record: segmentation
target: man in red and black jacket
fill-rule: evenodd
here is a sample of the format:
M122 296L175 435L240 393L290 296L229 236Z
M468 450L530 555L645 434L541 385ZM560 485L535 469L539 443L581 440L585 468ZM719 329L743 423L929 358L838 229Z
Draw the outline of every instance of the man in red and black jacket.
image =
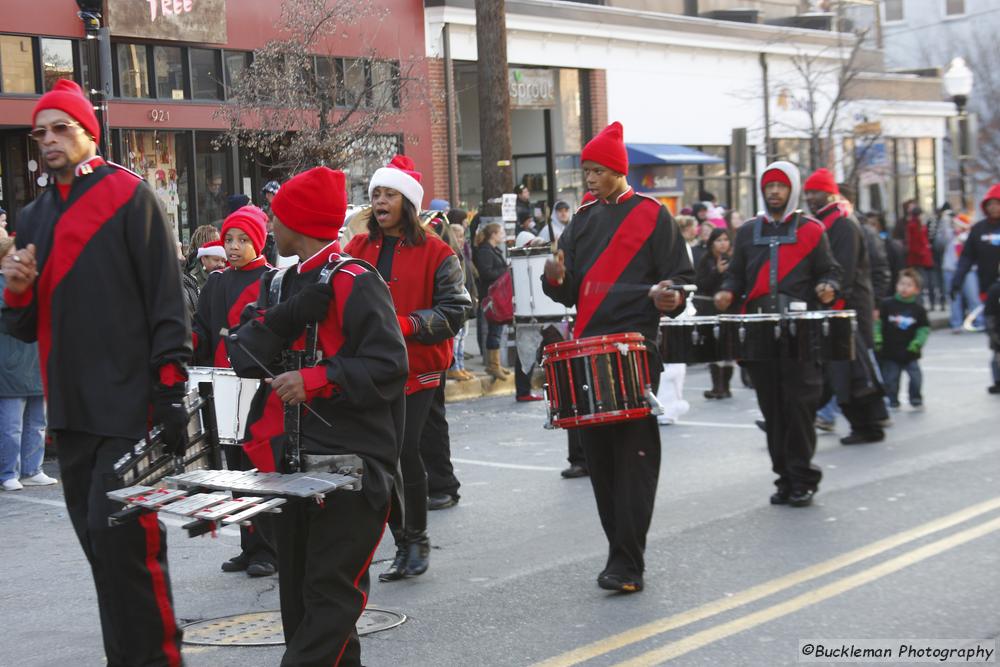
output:
M16 253L3 262L6 280L4 320L10 333L25 341L37 341L47 401L49 428L55 439L68 514L90 564L96 587L107 661L112 665L180 665L181 632L175 622L166 557L166 533L154 512L111 528L107 517L119 509L105 494L118 487L113 464L147 434L149 414L164 427L164 444L177 451L183 448L187 417L184 405L186 366L192 349L175 243L154 193L138 176L95 155L100 128L90 102L75 83L61 79L34 109L32 135L55 182L19 215Z
M654 392L662 366L655 343L661 314L678 314L684 309L684 293L668 287L694 282L694 273L680 230L665 207L656 200L636 193L627 183L628 159L620 123L613 122L586 145L580 155L588 190L595 198L580 207L559 239L557 256L546 263L542 284L544 292L556 301L578 309L572 337L577 338L616 333L639 332L645 335ZM656 417L650 416L637 420L579 430L603 529L610 545L605 568L598 577L598 586L607 590L635 593L643 588L645 541L653 509L660 465L661 443Z
M785 313L794 302L801 302L808 307L833 304L842 271L833 256L823 225L796 208L801 192L799 170L789 162L779 161L768 165L761 177L760 189L767 211L739 227L733 245L733 254L720 291L715 294L715 306L724 313L739 298L744 313ZM801 507L809 505L821 479L821 471L811 463L816 448L815 417L823 392L823 375L821 362L782 358L775 361L743 361L750 374L766 424L768 446L778 490L770 498L771 504Z
M833 309L850 309L856 312L860 340L856 342L856 361L833 361L826 364L827 394L834 394L851 427L851 434L841 439L841 443L847 445L878 442L884 439L884 430L881 424L888 416L870 352L874 345L874 305L870 259L864 234L850 204L840 196L840 192L832 173L822 167L807 178L804 187L806 200L811 211L824 226L833 257L841 267L839 298L833 304Z
M389 291L378 273L353 263L340 267L325 284L318 280L323 269L344 259L336 239L346 211L345 174L320 166L297 175L283 185L272 202L274 236L281 256L298 256L301 263L282 272L279 304L269 302L278 271L265 275L259 304L248 306L236 335L244 347L279 376L262 384L252 404L245 451L261 472L287 472L283 466L290 443L284 420L285 405L307 404L315 413L303 410L299 435L303 452L308 456L355 455L363 462L363 491L334 491L321 505L310 500L286 504L276 522L281 609L287 649L281 665L360 665L360 651L355 624L366 604L369 587L368 569L386 524L391 486L397 465L404 424L404 388L407 378L407 353ZM323 353L315 366L281 372L282 353L306 348L306 326L317 321L317 349Z
M262 253L267 233L267 214L256 206L248 205L235 210L224 220L221 231L223 246L229 266L211 273L199 297L198 308L192 323L195 364L201 366L230 367L226 346L220 331L238 327L242 312L246 306L257 301L261 276L271 268ZM244 571L251 577L269 576L276 572L277 557L271 542L270 518L262 515L254 519L251 526L240 526L241 553L221 564L224 572ZM224 446L226 461L229 470L250 470L253 466L240 447Z

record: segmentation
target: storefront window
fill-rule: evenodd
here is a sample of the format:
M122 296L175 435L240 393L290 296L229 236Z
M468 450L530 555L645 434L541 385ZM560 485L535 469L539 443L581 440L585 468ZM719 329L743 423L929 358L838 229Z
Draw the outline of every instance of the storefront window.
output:
M204 49L189 49L191 67L192 95L193 99L221 99L220 85L222 81L219 63L219 51Z
M221 229L221 224L227 213L227 201L229 193L229 184L232 180L231 167L228 151L213 148L213 141L219 135L209 132L195 132L195 177L197 181L198 203L198 224L212 224Z
M156 82L156 94L158 98L180 100L184 99L184 72L181 49L177 47L170 47L156 46L153 51L154 57L154 70Z
M367 82L366 63L363 59L355 58L338 59L337 102L338 106L352 107L356 105L363 107L367 106Z
M937 200L935 164L935 140L931 138L916 139L916 164L918 197L920 205L926 213L932 211L936 208Z
M31 38L18 36L0 36L0 72L2 72L2 93L24 93L31 94L36 93L34 55Z
M187 132L173 132L122 130L122 157L126 167L143 176L153 190L167 217L168 222L178 239L185 241L189 235L188 222L188 161Z
M147 46L132 44L117 44L117 58L119 77L120 93L122 97L141 98L147 98L151 96L149 86L147 54Z
M43 87L46 92L60 79L75 79L75 72L73 50L73 42L69 40L42 38L40 42L42 63Z

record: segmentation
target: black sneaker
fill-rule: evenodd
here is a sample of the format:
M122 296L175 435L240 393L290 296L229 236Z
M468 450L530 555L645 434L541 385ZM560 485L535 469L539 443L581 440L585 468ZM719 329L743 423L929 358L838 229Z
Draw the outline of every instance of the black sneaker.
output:
M606 590L624 593L630 593L641 592L644 586L642 578L627 578L620 575L602 573L598 578L597 583L600 588Z
M1000 394L1000 383L991 386L987 388L988 393L993 394Z
M589 472L587 468L578 464L573 464L560 472L561 476L566 479L585 477L589 475Z
M264 577L274 575L277 571L277 566L273 563L265 561L253 561L247 566L246 571L247 575L251 577Z
M842 445L853 445L875 443L884 440L884 433L865 433L853 432L840 440Z
M786 505L789 503L789 499L790 493L786 490L778 490L770 496L770 505Z
M428 495L428 511L447 509L455 506L458 502L458 498L450 494L444 493L438 493Z
M812 500L815 492L812 490L793 491L788 497L788 506L799 508L808 506L812 504Z
M247 570L249 564L249 560L246 554L242 553L230 559L222 564L221 569L225 572L239 572Z

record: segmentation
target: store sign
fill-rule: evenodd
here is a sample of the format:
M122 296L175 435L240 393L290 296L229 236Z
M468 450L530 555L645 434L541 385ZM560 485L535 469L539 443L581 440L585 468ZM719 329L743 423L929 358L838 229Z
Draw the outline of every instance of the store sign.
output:
M509 92L511 108L550 108L555 106L557 102L555 78L555 71L550 69L531 69L509 68L508 73Z
M203 43L223 44L227 42L226 0L107 0L107 15L108 25L114 37L130 37Z

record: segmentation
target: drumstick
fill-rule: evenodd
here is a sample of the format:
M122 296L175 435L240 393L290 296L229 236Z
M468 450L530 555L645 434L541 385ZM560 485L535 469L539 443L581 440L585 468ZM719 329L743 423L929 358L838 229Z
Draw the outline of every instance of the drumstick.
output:
M623 283L594 282L587 285L587 289L591 291L605 294L610 293L628 293L637 292L648 293L656 284L650 285ZM691 284L684 284L682 285L673 285L665 289L692 293L697 290L697 285Z
M245 346L239 340L236 334L229 334L228 329L221 329L220 333L224 336L228 337L230 341L238 345L243 352L247 354L250 359L272 379L276 379L277 376L265 365ZM333 426L306 403L303 401L300 405L322 422L326 426L333 428Z

